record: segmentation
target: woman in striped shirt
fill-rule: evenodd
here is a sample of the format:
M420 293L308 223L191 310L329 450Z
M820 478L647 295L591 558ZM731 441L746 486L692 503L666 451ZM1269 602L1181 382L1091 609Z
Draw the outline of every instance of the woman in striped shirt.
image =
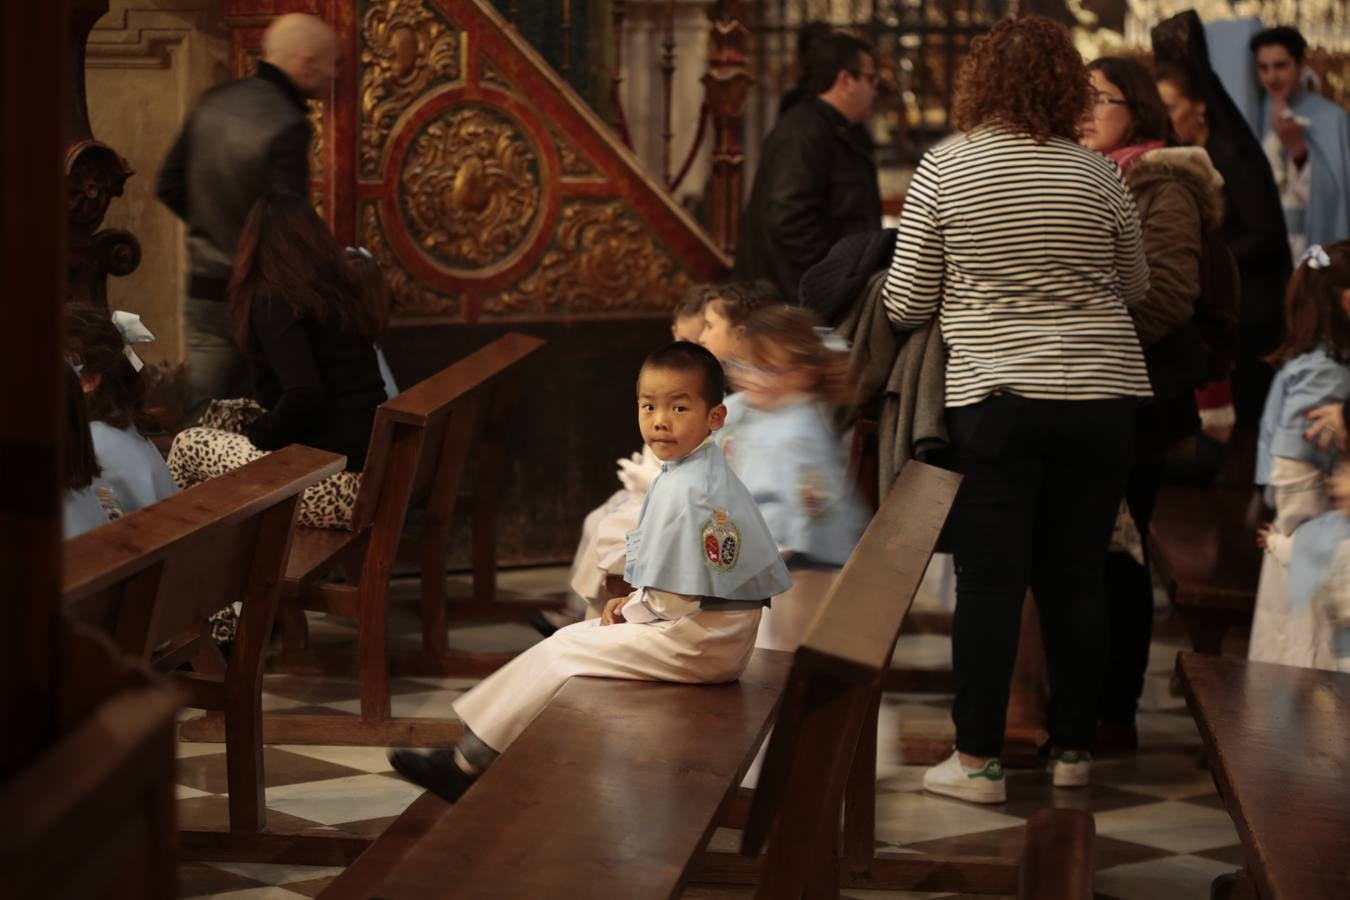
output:
M912 330L937 313L948 354L945 400L953 453L964 479L950 531L957 565L957 603L953 628L956 752L923 779L930 791L980 802L1002 802L1006 797L1000 757L1024 591L1030 586L1039 607L1051 688L1048 717L1055 785L1086 785L1107 644L1104 592L1104 558L1132 457L1135 406L1151 393L1142 353L1127 307L1145 297L1149 280L1135 204L1117 166L1076 142L1078 126L1095 99L1086 69L1065 32L1046 18L1005 18L974 44L958 79L954 114L960 133L926 153L911 182L883 298L894 327Z

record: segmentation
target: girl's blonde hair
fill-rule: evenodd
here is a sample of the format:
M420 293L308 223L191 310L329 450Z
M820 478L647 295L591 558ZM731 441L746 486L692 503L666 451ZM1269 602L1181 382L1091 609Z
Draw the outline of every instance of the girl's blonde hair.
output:
M756 309L745 321L745 340L751 356L757 362L780 359L785 355L791 365L814 368L820 373L815 392L824 400L834 406L849 407L857 404L857 386L849 373L849 352L829 349L817 330L822 323L815 313L802 307L775 305Z

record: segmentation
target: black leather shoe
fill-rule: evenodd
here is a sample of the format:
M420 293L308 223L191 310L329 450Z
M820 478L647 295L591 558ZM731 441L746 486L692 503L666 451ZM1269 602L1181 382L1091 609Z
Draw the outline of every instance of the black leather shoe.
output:
M387 755L393 768L407 780L436 794L453 805L471 785L475 779L463 772L454 760L453 750L436 750L426 754L410 750L394 750Z
M528 616L528 624L544 637L550 637L559 629L555 625L546 618L541 611L536 610Z

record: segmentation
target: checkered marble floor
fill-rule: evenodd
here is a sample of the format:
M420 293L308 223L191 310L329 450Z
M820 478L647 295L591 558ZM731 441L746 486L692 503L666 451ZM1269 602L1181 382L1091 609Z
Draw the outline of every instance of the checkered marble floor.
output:
M1165 630L1154 644L1140 721L1141 751L1132 757L1095 762L1092 786L1082 790L1055 789L1041 770L1009 770L1009 802L999 806L980 806L925 794L920 787L924 766L905 765L895 748L897 734L950 734L947 696L892 693L885 698L877 811L878 850L1016 858L1020 852L1023 822L1037 807L1060 806L1085 809L1095 814L1097 834L1096 896L1105 900L1206 900L1212 879L1242 866L1238 839L1207 772L1197 765L1200 739L1182 701L1169 693L1168 682L1180 641ZM390 772L384 748L281 745L265 748L266 798L270 822L376 836L421 792ZM191 861L179 867L179 897L239 900L284 900L316 896L341 870L325 867ZM177 780L180 824L191 827L222 827L227 820L224 745L179 742ZM357 711L355 680L268 675L264 687L265 709L321 713ZM450 703L474 682L466 679L403 678L391 683L394 716L453 718ZM451 629L452 645L480 651L523 649L538 637L518 624ZM566 571L543 569L501 573L501 590L505 599L556 592ZM910 664L941 666L949 662L949 640L936 635L904 636L896 653ZM346 624L317 616L310 621L317 641L354 638ZM849 890L844 897L917 899L964 895ZM750 897L748 890L693 886L685 894L694 898ZM391 632L415 640L416 622L410 612L395 617ZM713 841L716 848L735 849L737 834L719 830ZM451 589L468 590L462 581Z

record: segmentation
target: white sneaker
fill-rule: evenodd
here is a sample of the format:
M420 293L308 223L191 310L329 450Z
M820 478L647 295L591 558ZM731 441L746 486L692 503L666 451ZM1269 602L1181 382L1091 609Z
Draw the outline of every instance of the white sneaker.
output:
M981 768L972 770L961 763L958 753L954 752L947 760L926 770L923 780L923 787L930 792L972 802L990 804L1006 802L1006 788L1003 769L999 759L991 759Z
M1084 787L1089 784L1091 764L1091 758L1088 753L1077 751L1054 751L1051 756L1049 768L1054 786L1067 788Z

